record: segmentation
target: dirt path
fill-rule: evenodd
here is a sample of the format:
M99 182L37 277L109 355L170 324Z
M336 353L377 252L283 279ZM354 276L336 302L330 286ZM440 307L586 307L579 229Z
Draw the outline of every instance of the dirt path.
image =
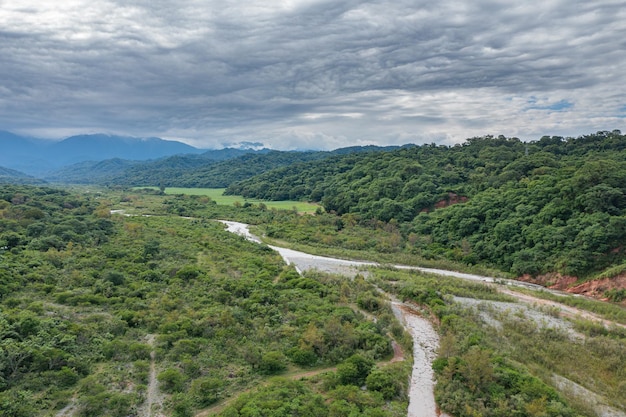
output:
M258 385L256 387L245 390L238 393L234 396L196 414L195 417L206 417L220 413L228 406L243 394L249 392L253 389L257 389ZM329 372L334 372L338 369L335 366L307 371L304 371L286 375L283 377L294 380L298 380L308 378ZM377 362L377 366L381 367L392 363L404 360L404 355L401 347L393 340L394 356L388 361ZM264 382L258 386L262 386L267 385L268 382Z
M258 387L268 385L270 381L265 381L252 388L238 392L237 394L197 413L194 417L205 417L217 414L221 412L243 394L247 393L254 389L258 389ZM293 374L285 375L277 375L288 379L297 380L311 377L328 372L336 371L336 367L329 367L327 368L317 369L308 371L304 371Z
M148 334L146 340L148 344L152 349L150 353L150 368L149 381L146 394L146 400L142 406L138 411L138 417L166 417L163 413L163 402L164 398L159 389L157 377L155 356L154 345L156 338L154 334Z
M74 416L78 409L77 406L75 397L73 397L72 399L71 397L69 404L67 405L56 414L55 417L70 417Z

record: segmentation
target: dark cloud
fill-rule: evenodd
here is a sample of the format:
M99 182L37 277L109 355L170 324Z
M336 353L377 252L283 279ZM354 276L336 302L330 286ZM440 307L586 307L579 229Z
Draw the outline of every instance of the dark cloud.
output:
M499 0L458 1L380 0L365 1L287 0L279 2L189 1L103 1L67 0L59 4L22 0L19 7L4 5L0 13L0 52L3 58L0 74L0 128L53 137L97 131L182 139L196 145L210 146L239 141L261 141L276 148L345 146L356 143L457 142L471 136L494 133L533 139L544 134L576 135L602 129L622 128L623 118L626 52L626 11L621 1L603 0L593 2L550 0L524 2L515 5Z

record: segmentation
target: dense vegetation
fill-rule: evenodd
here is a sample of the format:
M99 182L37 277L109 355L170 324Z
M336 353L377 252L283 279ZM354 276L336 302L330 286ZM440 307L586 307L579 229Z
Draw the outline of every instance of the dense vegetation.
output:
M463 145L450 146L425 145L386 152L337 156L323 160L280 168L231 185L226 192L250 197L272 199L303 199L321 202L327 211L340 216L343 223L356 223L364 226L381 223L398 226L401 241L395 246L425 258L445 258L468 264L481 264L519 275L536 275L553 272L587 278L609 267L622 264L626 259L623 243L626 239L626 137L618 131L597 133L576 138L544 137L534 142L524 143L515 138L487 137L469 139Z
M25 416L56 414L65 405L74 405L77 416L139 416L147 403L151 376L157 379L167 415L190 416L199 410L226 416L405 416L410 359L389 364L392 337L402 346L406 357L411 351L411 343L376 287L361 277L352 280L322 273L298 274L270 250L226 232L221 224L210 219L228 218L255 223L273 235L285 235L291 239L329 245L351 245L364 256L378 251L392 255L403 243L399 224L377 221L361 227L349 213L340 217L325 213L303 216L291 211L269 210L261 205L218 206L206 196L165 196L150 190L79 194L54 189L23 186L0 187L0 415ZM439 280L412 273L380 269L371 278L379 287L425 307L436 319L442 336L440 358L434 363L438 381L437 398L441 408L457 416L487 415L552 416L594 415L574 397L555 388L553 374L604 392L615 407L624 407L624 333L585 322L575 323L576 338L569 332L551 328L517 311L462 304L454 295L496 301L511 301L490 287L453 280ZM111 208L123 209L125 214L111 214Z
M395 382L407 380L408 367L376 371L375 363L392 355L389 333L396 320L387 309L370 309L367 317L358 305L359 298L378 299L376 291L364 281L349 287L343 278L323 275L302 278L292 269L284 266L279 256L265 247L248 242L225 231L220 223L202 218L202 212L214 214L221 209L206 199L132 195L123 195L119 203L130 211L147 207L156 217L111 215L112 202L106 195L81 196L58 190L5 185L0 191L0 415L21 416L48 415L70 403L75 405L78 416L118 416L137 415L146 402L151 371L151 353L155 352L157 375L161 391L166 394L167 415L187 416L219 400L252 386L272 375L340 364L336 378L326 386L349 390L371 374L386 376L372 379L371 392L361 393L354 399L335 395L341 406L375 410L402 409L406 406L405 388ZM242 207L239 211L267 215L267 211ZM396 329L396 337L410 352L410 345ZM169 212L197 215L194 219L165 214ZM375 322L368 318L371 313L379 317ZM392 380L385 372L395 372ZM372 399L357 404L365 396ZM321 402L311 397L312 405Z
M341 256L420 265L491 267L517 275L556 272L584 277L610 277L626 271L626 137L616 130L575 138L546 137L527 144L513 138L475 138L455 147L429 145L374 152L274 153L241 157L240 164L218 162L192 173L184 157L180 161L180 179L199 185L203 178L225 182L250 176L255 169L280 168L232 186L229 191L255 197L320 200L326 209L313 215L270 209L264 204L217 205L208 196L164 195L158 190L116 190L82 193L22 185L0 185L0 416L54 415L65 406L73 406L77 416L141 416L150 399L163 404L166 415L190 416L201 410L224 416L404 416L410 360L390 364L392 338L409 354L412 343L394 317L378 287L423 307L441 333L441 348L434 366L437 378L436 398L442 409L455 416L563 416L594 415L592 407L566 386L576 384L604 394L613 407L626 409L626 332L579 320L564 326L550 324L560 312L546 308L541 315L516 305L492 287L384 269L374 271L371 280L346 278L320 273L297 274L272 251L224 231L217 219L233 219L254 224L269 238ZM169 181L172 167L163 162L145 181ZM592 309L623 323L625 310L613 305L598 308ZM617 303L626 298L623 288L604 293ZM157 378L161 397L152 398L150 378ZM573 299L561 301L588 307L585 300ZM467 297L491 302L467 301Z
M175 180L197 170L210 171L209 167L214 164L223 161L236 158L257 152L226 148L221 150L208 151L200 155L190 154L176 155L155 160L145 161L133 161L116 158L99 161L87 161L64 167L46 175L46 180L56 182L75 184L107 184L117 186L150 185L176 185ZM263 154L269 151L260 151L258 153Z

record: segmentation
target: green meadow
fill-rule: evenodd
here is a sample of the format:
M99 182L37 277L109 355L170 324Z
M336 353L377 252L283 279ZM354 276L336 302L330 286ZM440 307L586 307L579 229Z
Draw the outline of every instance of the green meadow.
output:
M190 195L196 195L207 196L218 204L223 205L243 204L247 203L254 204L264 203L269 209L273 208L287 210L291 210L295 208L299 213L314 213L320 205L299 201L268 201L256 199L249 199L241 196L223 195L225 188L187 188L169 187L165 189L165 193L169 195L183 194Z

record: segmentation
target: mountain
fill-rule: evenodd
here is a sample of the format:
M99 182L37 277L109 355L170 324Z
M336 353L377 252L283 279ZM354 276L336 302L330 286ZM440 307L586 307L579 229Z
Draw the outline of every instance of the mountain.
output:
M118 158L132 160L149 160L179 154L190 154L203 152L198 149L180 142L163 140L159 138L140 138L96 134L92 135L85 135L73 136L52 145L48 151L50 156L54 158L62 165L85 161Z
M116 175L120 175L126 170L137 165L142 165L143 161L132 161L116 158L100 161L87 161L78 163L63 167L50 173L44 175L44 179L51 182L74 184L91 184L104 182L109 178Z
M212 165L221 162L238 158L251 153L258 154L264 154L270 151L265 149L258 151L226 148L218 150L211 150L198 154L181 154L148 161L139 161L123 160L119 158L108 159L103 161L87 161L65 166L43 176L47 181L80 184L127 185L153 185L182 186L181 178L207 168Z
M40 184L44 182L44 181L33 177L18 171L12 169L6 168L0 166L0 184L5 184L9 183L12 184Z
M44 140L20 136L7 131L0 131L0 165L12 169L33 174L44 171L50 166L43 156L50 142Z
M141 138L100 134L73 136L60 141L49 141L21 136L5 131L0 131L0 143L2 151L0 155L0 165L38 176L71 164L88 161L100 161L117 158L127 160L142 161L161 158L179 154L198 154L206 151L180 142L164 140L159 138Z

